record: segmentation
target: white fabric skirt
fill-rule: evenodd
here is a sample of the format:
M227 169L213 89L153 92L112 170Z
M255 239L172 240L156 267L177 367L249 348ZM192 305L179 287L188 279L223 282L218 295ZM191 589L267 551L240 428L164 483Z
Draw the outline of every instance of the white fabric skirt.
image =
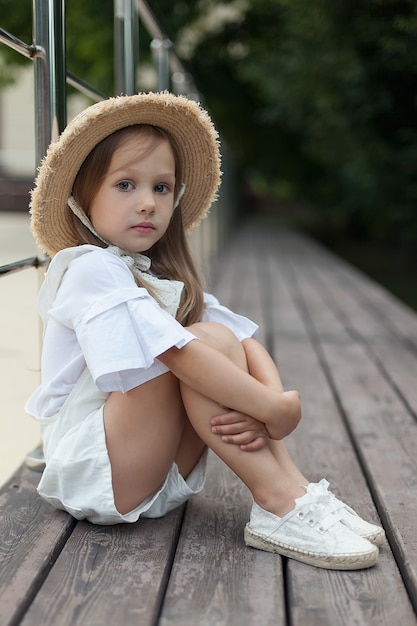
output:
M41 496L56 508L63 509L78 519L86 519L95 524L113 524L137 521L140 516L155 518L160 517L182 504L191 496L202 491L205 482L207 450L186 480L180 474L177 466L174 462L162 487L133 510L126 514L120 514L115 507L112 483L111 465L106 446L103 416L103 409L109 394L99 391L86 368L56 417L41 420L41 430L44 447L46 466L38 486L38 491Z

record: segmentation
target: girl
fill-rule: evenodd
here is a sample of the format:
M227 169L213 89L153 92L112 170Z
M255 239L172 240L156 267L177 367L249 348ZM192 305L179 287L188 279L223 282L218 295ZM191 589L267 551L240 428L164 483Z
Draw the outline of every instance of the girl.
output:
M384 531L366 522L330 492L326 480L313 485L296 469L282 441L297 425L301 416L299 396L295 391L284 392L274 362L254 337L257 327L251 321L222 307L214 297L204 293L184 236L206 214L217 193L221 174L217 134L206 112L194 102L170 93L118 97L92 106L76 118L50 148L40 170L32 196L32 228L40 246L53 257L38 299L44 326L41 385L27 403L27 411L40 422L46 466L37 491L54 506L99 525L135 521L141 516L160 517L203 489L207 448L211 448L247 485L255 499L245 533L245 544L329 569L357 569L374 565Z

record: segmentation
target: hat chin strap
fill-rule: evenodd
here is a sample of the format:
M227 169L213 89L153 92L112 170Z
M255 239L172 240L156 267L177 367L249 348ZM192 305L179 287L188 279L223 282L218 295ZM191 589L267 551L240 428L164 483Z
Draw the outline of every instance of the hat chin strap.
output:
M112 244L106 240L97 233L88 217L75 200L72 194L68 199L68 205L71 210L86 228L97 238L108 246Z

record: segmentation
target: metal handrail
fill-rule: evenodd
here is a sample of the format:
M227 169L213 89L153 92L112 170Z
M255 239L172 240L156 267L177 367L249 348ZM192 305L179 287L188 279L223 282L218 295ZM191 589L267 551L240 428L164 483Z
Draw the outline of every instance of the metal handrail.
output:
M45 56L45 51L39 46L27 44L4 29L0 27L0 41L9 47L27 58L33 60L37 56ZM108 95L98 90L85 81L81 79L71 72L67 71L66 74L66 82L88 97L97 101L106 99Z
M35 99L36 160L39 165L51 141L56 138L66 125L66 84L70 85L94 101L106 99L106 95L68 71L66 67L65 38L65 0L33 0L33 19L34 43L30 46L0 27L0 41L34 62ZM198 100L198 93L192 78L183 66L175 52L173 44L161 28L145 0L114 0L114 16L116 93L135 94L135 83L138 58L138 20L139 16L153 38L151 48L158 76L158 90L169 89L170 81L176 92ZM205 253L205 261L224 243L226 231L230 227L232 216L227 195L220 198L212 213L211 220L206 220L189 241L201 264ZM49 262L49 257L33 256L0 267L0 277L12 274L28 268L44 268ZM43 452L41 444L26 455L26 464L33 469L42 470L44 466Z
M175 88L178 93L184 93L197 99L198 95L198 91L190 74L185 68L175 52L174 45L168 36L163 30L145 0L136 0L138 14L149 33L153 38L151 45L154 56L155 62L158 68L158 90L168 89L168 69L171 69L171 78Z
M36 164L39 165L51 141L57 137L66 125L66 85L70 85L94 101L105 100L108 96L73 74L67 71L65 59L65 0L33 0L33 45L28 45L0 27L0 41L34 61L35 93ZM172 42L155 17L146 0L114 0L114 16L116 93L129 94L136 91L135 82L138 59L138 28L139 18L153 39L151 47L158 78L158 90L171 89L195 99L200 99L193 80L177 55ZM230 209L230 198L224 191L212 213L214 228L204 222L198 233L194 233L191 241L194 252L198 253L200 261L204 262L208 259L207 250L215 253L223 241L233 218ZM231 169L223 149L223 160L224 170ZM224 175L223 189L227 191Z
M0 27L0 40L8 46L24 56L32 59L37 54L42 52L37 46L33 45L29 45L25 43L7 31Z
M108 96L70 72L66 70L65 29L65 0L33 0L33 44L29 45L0 27L0 41L26 57L34 61L35 97L36 163L39 165L51 141L57 138L66 125L66 84L70 85L94 101L105 100ZM114 13L116 93L130 94L135 92L135 82L138 59L138 24L139 18L153 38L151 48L158 77L158 90L169 89L196 99L200 99L193 80L176 54L173 44L158 22L145 0L114 0ZM200 264L206 260L220 247L233 219L230 209L230 195L223 192L212 212L214 227L204 222L198 232L193 234L191 241L193 251L198 254ZM232 170L223 149L223 160L224 170ZM6 269L4 273L0 267L0 275L11 273L7 265ZM225 175L222 189L230 189L225 183ZM23 260L23 267L28 266Z
M41 267L46 266L49 262L49 257L42 257L34 256L28 258L0 266L0 277L6 275L12 274L21 271L30 267L37 269Z
M93 100L96 101L104 100L108 98L108 94L96 89L87 82L81 79L68 70L66 76L66 83L77 89L81 93L82 93Z

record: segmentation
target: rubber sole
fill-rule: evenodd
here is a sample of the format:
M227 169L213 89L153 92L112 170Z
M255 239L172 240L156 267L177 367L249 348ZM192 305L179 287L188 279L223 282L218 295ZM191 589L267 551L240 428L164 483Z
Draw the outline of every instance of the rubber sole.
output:
M246 526L244 532L245 545L261 550L280 554L280 555L292 558L301 562L321 568L336 570L356 570L368 568L374 566L378 560L378 548L373 545L373 549L366 552L353 554L335 554L318 553L301 550L272 540L256 533Z

